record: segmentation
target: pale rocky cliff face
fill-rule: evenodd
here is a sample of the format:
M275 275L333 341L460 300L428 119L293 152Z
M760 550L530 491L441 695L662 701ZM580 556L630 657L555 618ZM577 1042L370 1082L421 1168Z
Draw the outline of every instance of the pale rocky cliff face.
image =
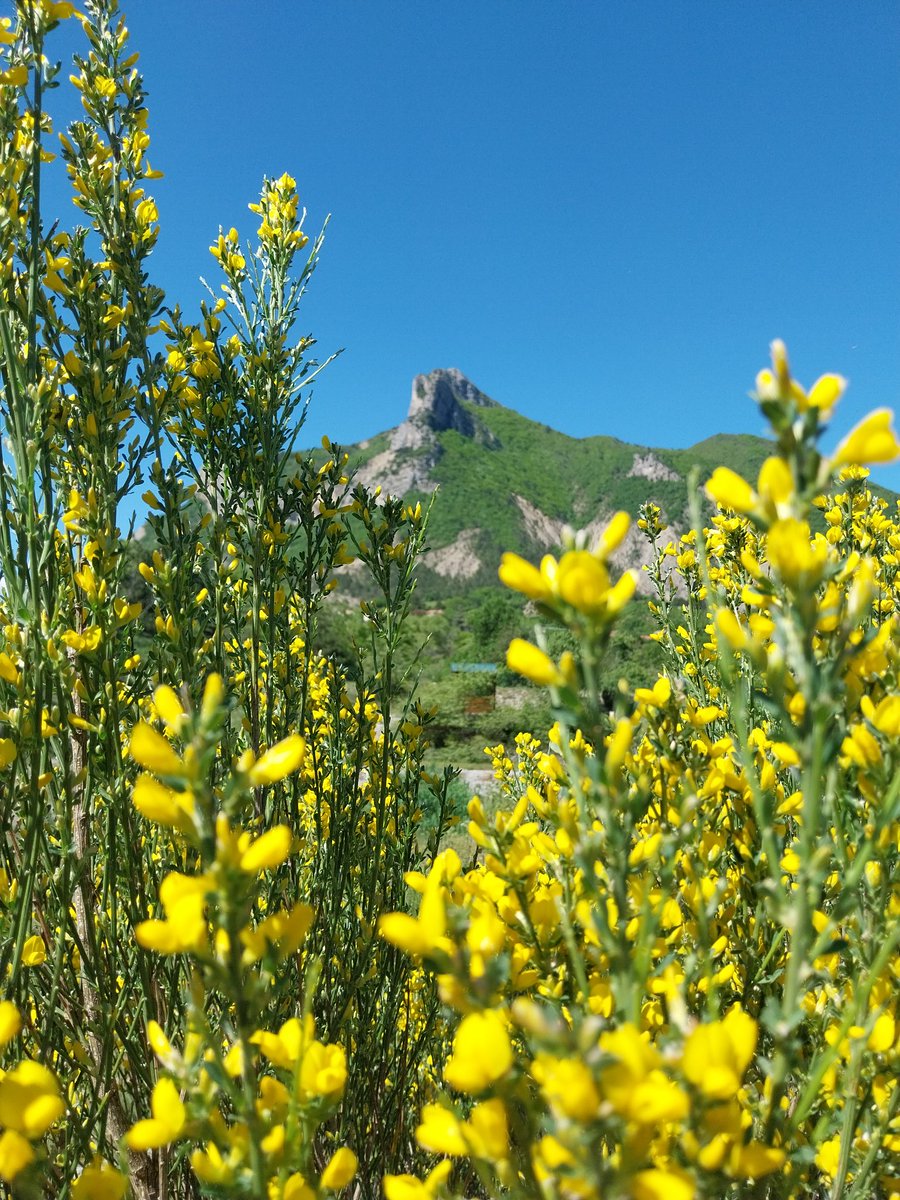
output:
M358 478L369 487L380 485L385 493L402 495L410 491L431 492L437 486L430 473L442 453L435 435L450 429L489 446L495 439L462 405L462 401L478 407L494 406L496 402L487 397L455 367L416 376L413 381L410 405L406 420L391 431L389 449L374 457L358 471Z
M646 478L652 482L667 481L678 481L681 477L678 473L661 462L653 453L648 451L644 454L635 454L632 466L628 473L629 477L641 477Z
M416 376L413 381L410 407L405 425L418 428L426 427L436 432L454 428L465 436L473 436L475 432L475 423L469 413L461 406L461 401L480 407L494 407L496 403L483 393L456 368L450 368Z

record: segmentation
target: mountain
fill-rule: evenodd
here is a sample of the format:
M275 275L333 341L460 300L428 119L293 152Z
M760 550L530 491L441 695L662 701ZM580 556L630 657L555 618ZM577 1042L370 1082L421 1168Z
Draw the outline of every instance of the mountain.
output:
M704 481L718 465L727 465L753 479L772 447L766 440L748 435L717 435L681 451L634 445L606 436L574 438L529 419L488 397L457 369L439 369L414 378L408 417L399 425L346 449L361 481L412 501L427 500L437 487L441 490L432 512L428 552L419 565L421 594L439 597L497 581L497 567L504 550L513 550L532 560L559 549L564 528L585 529L594 540L614 512L622 508L636 518L639 505L649 499L661 506L672 533L682 532L689 526L687 475L697 465ZM649 559L648 545L634 524L614 561L618 569L638 568ZM639 571L639 588L647 590L647 574Z

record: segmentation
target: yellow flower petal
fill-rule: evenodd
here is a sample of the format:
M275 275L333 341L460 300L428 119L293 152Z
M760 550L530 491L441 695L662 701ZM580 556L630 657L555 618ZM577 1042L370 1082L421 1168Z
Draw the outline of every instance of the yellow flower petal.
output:
M130 755L139 765L160 775L177 776L183 774L183 764L165 737L145 722L139 722L132 732L129 748Z
M18 1034L22 1026L21 1017L15 1005L8 1000L0 1001L0 1050Z
M693 1200L696 1195L696 1187L694 1181L687 1173L675 1168L668 1169L651 1169L638 1172L632 1179L631 1194L634 1200Z
M193 828L192 814L194 805L192 794L184 792L176 792L164 785L150 775L142 774L135 783L132 795L133 804L138 812L149 820L187 832Z
M122 1200L128 1189L128 1178L108 1163L96 1158L91 1165L87 1166L73 1183L70 1192L72 1200Z
M40 935L34 935L25 941L22 952L22 964L28 967L35 967L44 963L46 959L46 948L43 940Z
M347 1147L341 1147L332 1156L322 1173L320 1179L321 1188L337 1191L345 1187L355 1176L358 1164L356 1156L352 1150Z
M757 498L752 488L740 475L726 467L718 467L706 485L705 489L708 496L719 506L729 508L739 513L751 513L756 506Z
M301 1090L312 1096L339 1096L343 1093L347 1072L345 1052L341 1046L313 1041L304 1054L300 1077Z
M745 1072L754 1054L758 1033L757 1022L735 1004L723 1019L698 1026L690 1035L685 1044L682 1062L684 1076L710 1098L726 1101L736 1095Z
M757 487L760 497L777 509L781 506L785 505L792 499L795 490L793 476L789 464L782 458L778 456L771 456L765 460L760 470Z
M507 667L540 686L557 686L563 682L563 678L558 668L546 654L536 646L522 638L514 638L510 643L507 653Z
M873 463L889 463L900 457L900 443L892 426L893 414L891 410L885 408L874 411L860 421L839 445L832 460L832 468L847 465Z
M205 724L209 724L221 705L224 697L224 686L221 676L214 672L208 678L205 685L201 706L201 721Z
M512 1048L503 1018L495 1010L481 1013L472 1013L463 1018L455 1034L452 1054L446 1065L444 1073L445 1080L456 1090L470 1094L478 1093L497 1081L510 1070L513 1062Z
M6 1074L0 1082L0 1124L17 1131L30 1139L41 1137L66 1109L59 1093L56 1078L48 1068L30 1060L24 1060Z
M467 1152L467 1145L464 1139L461 1123L450 1110L439 1104L425 1104L421 1112L421 1121L416 1130L416 1140L423 1149L436 1154L454 1156L464 1156Z
M152 1019L147 1024L148 1043L153 1052L165 1065L174 1058L174 1052L172 1046L160 1025Z
M171 731L177 733L184 724L186 717L185 710L177 693L169 685L161 685L155 689L153 700L156 710L160 717Z
M285 1184L283 1195L283 1200L315 1200L315 1193L306 1182L301 1173L297 1172L290 1176Z
M600 536L595 552L600 558L605 558L612 554L620 546L628 532L631 524L631 519L628 513L623 511L618 511L613 516Z
M292 842L292 834L289 827L282 824L272 828L253 841L240 857L240 868L247 873L254 873L280 865L289 855Z
M500 579L508 588L519 592L534 600L546 600L550 594L548 583L540 570L516 554L508 552L503 554L498 574Z
M846 389L847 385L847 380L837 374L826 374L819 378L813 385L808 394L808 403L810 407L820 409L824 418L828 417Z
M422 1181L411 1175L388 1175L384 1176L383 1187L386 1200L429 1200L431 1194Z
M769 563L784 583L795 588L814 588L820 581L828 560L828 544L821 535L812 536L808 522L790 518L773 522L769 530L766 546Z
M151 1098L151 1106L152 1118L139 1121L125 1134L125 1141L129 1148L136 1151L144 1151L159 1148L177 1139L184 1127L186 1120L186 1111L174 1081L167 1077L162 1077L155 1084Z
M884 1053L892 1049L896 1039L897 1033L895 1018L891 1012L887 1011L880 1014L876 1021L867 1043L869 1049L877 1053Z
M752 1141L745 1145L735 1146L730 1159L730 1172L734 1177L755 1180L780 1169L786 1158L785 1151L775 1147L769 1147L757 1141Z
M585 615L591 616L605 612L610 585L608 571L601 558L587 551L574 550L566 552L559 561L556 577L556 590L561 599Z
M34 1152L28 1141L19 1133L11 1129L6 1129L0 1137L0 1179L10 1183L21 1171L34 1160Z
M260 787L279 781L295 771L301 766L305 753L305 739L293 733L265 752L248 771L248 779L252 787Z
M144 1152L162 1147L168 1144L171 1140L169 1127L165 1122L151 1118L138 1121L125 1135L124 1140L129 1149L136 1152Z

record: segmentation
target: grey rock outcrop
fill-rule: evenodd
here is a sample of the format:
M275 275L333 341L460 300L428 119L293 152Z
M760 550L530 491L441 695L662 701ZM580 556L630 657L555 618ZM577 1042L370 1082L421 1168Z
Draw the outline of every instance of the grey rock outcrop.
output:
M456 368L438 370L416 376L413 381L410 406L406 420L393 432L391 445L394 450L421 447L433 441L434 434L452 429L467 437L477 437L482 428L462 403L483 407L494 406L495 402L483 393Z
M628 477L642 477L654 482L668 481L673 482L680 480L681 476L674 470L665 464L650 450L643 454L636 453L633 458L632 466L628 473Z
M500 445L496 438L463 404L484 408L497 405L456 368L442 368L414 377L409 411L406 419L392 431L389 448L373 458L358 471L358 477L368 485L381 484L386 494L401 495L409 491L430 492L436 486L431 473L443 451L436 435L451 429L490 448Z

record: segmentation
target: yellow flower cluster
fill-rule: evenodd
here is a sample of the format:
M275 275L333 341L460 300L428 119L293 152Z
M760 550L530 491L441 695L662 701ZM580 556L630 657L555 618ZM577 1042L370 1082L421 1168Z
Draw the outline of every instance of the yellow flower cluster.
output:
M297 953L312 923L313 911L304 903L271 912L255 924L249 916L257 903L257 876L281 866L291 853L293 836L286 824L275 824L257 836L234 827L231 817L251 791L277 784L301 769L307 747L303 738L292 734L259 756L245 751L220 794L203 775L215 761L224 691L220 677L208 678L197 714L188 711L175 691L164 684L154 691L153 710L166 729L164 734L142 721L132 732L129 755L149 773L139 776L132 793L135 806L145 817L175 831L193 851L199 869L191 874L172 870L161 882L159 896L165 918L143 921L134 931L140 946L162 955L190 954L197 971L184 1051L177 1052L157 1022L148 1023L149 1042L166 1072L153 1087L150 1116L137 1121L124 1136L127 1148L141 1154L186 1140L198 1146L191 1155L192 1171L205 1183L273 1197L313 1197L309 1175L310 1143L331 1107L343 1094L347 1074L344 1048L316 1040L312 1016L288 1018L275 1033L258 1025L264 1009L260 1002L278 964ZM344 1146L335 1151L317 1183L321 1189L339 1190L355 1175L356 1157ZM207 988L225 995L234 1012L219 1037L209 1023L205 997ZM172 742L186 744L179 756Z
M258 235L262 243L270 253L280 248L292 253L303 248L309 240L298 226L298 200L295 180L285 172L279 179L265 182L260 201L249 205L250 210L260 215L262 219L258 231Z
M424 1109L416 1138L432 1154L469 1161L487 1193L569 1198L620 1195L661 1200L741 1196L893 1195L897 1191L900 940L900 666L896 645L900 516L866 490L863 464L900 455L889 419L879 414L861 423L829 461L815 449L822 424L837 403L844 382L827 375L807 393L789 376L785 351L778 343L757 388L779 442L753 488L732 472L717 469L706 489L721 511L664 549L651 573L669 670L608 715L592 692L591 660L615 611L603 606L609 585L603 541L589 564L578 549L537 569L507 555L500 576L576 633L579 650L565 663L553 664L537 647L512 644L509 663L559 696L561 716L546 745L519 737L514 756L491 750L502 800L492 817L476 796L468 808L477 864L465 871L452 850L407 882L420 894L419 914L382 917L381 936L432 968L444 1003L457 1015L442 1095ZM448 1187L440 1166L427 1178L388 1178L388 1197L425 1197ZM640 523L655 544L664 526L660 511L648 509ZM838 467L847 490L827 499L820 492ZM606 540L616 543L625 522L616 517Z
M34 1145L64 1113L65 1107L55 1075L44 1064L25 1058L0 1076L0 1179L9 1184L36 1159ZM0 1004L0 1052L16 1038L22 1027L21 1017L14 1004L4 999Z
M398 1200L477 1194L525 1200L888 1197L899 1195L900 697L897 642L900 513L868 488L866 464L890 461L900 448L887 411L872 413L826 456L817 449L846 385L832 373L806 390L793 377L781 342L756 387L775 442L749 478L715 470L689 529L660 544L669 514L647 504L636 523L657 551L648 573L666 670L606 710L597 671L637 577L613 566L631 527L618 513L595 545L576 533L537 566L507 554L500 578L571 635L572 651L552 658L543 630L510 646L509 666L551 691L556 721L544 742L528 733L490 751L499 797L470 800L468 855L446 846L449 782L424 771L431 713L409 695L397 661L429 511L354 484L339 446L299 455L294 447L316 365L294 328L322 239L293 267L308 240L293 178L263 181L256 246L223 229L212 243L222 291L188 321L148 279L159 224L143 85L116 0L91 0L71 78L84 114L60 140L81 227L65 233L39 206L53 123L41 104L56 76L44 40L74 9L56 0L23 0L0 24L0 320L6 365L0 397L5 446L0 467L0 958L7 1000L0 1001L0 1191L96 1200L203 1194L271 1200L315 1200L348 1187ZM344 568L354 561L369 590L362 608L369 640L349 666L320 655L319 617ZM150 512L144 540L123 534L130 500L140 492Z

